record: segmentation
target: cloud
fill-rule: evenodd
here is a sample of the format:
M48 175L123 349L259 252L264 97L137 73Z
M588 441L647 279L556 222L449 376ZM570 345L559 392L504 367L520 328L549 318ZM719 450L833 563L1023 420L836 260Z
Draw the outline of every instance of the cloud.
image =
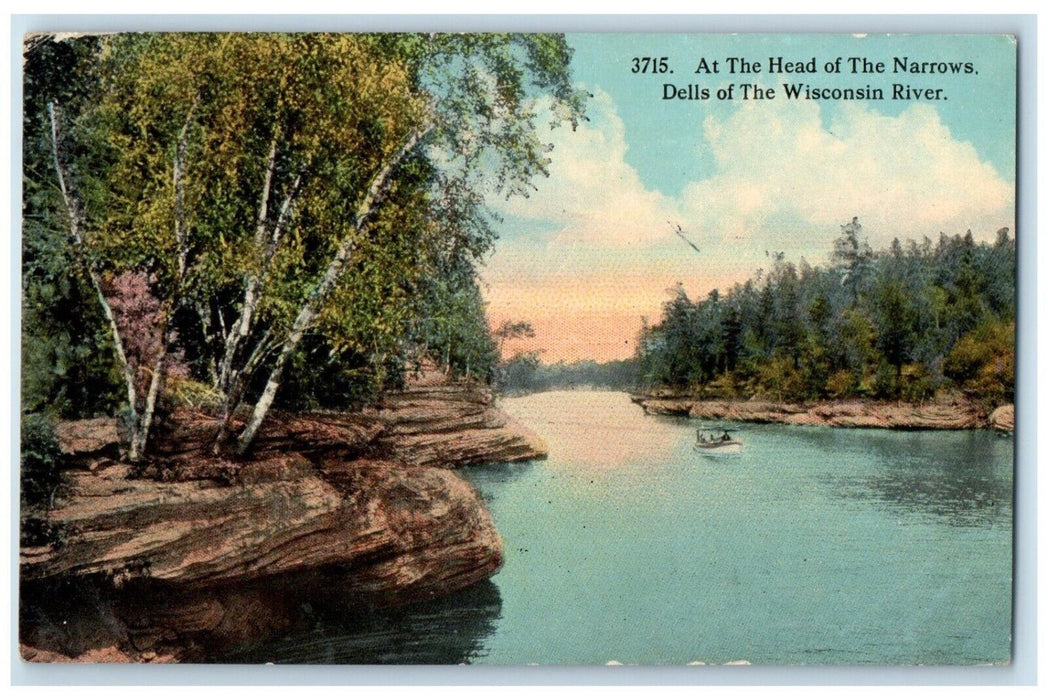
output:
M819 102L784 101L745 102L724 118L707 115L700 128L715 165L708 178L685 185L679 198L646 187L637 171L625 160L628 148L643 148L643 143L628 144L624 125L607 94L597 91L588 109L592 120L573 132L564 128L554 132L550 177L539 181L534 195L499 203L497 209L514 217L549 222L552 245L650 246L663 244L674 230L667 222L681 223L702 247L751 243L753 250L768 248L811 256L827 250L840 225L858 215L875 248L885 245L894 237L911 238L972 230L978 238L990 239L1000 226L1014 226L1014 186L979 157L972 144L955 140L930 105L912 105L896 117L879 114L860 103L842 103L826 126Z
M710 178L686 186L680 205L688 222L702 234L724 242L736 238L783 248L809 248L808 255L827 248L824 236L835 235L838 225L858 215L875 248L885 246L893 237L917 239L943 231L952 234L972 229L979 238L991 239L998 227L1014 225L1014 186L981 160L971 144L955 140L932 107L914 104L897 116L881 115L858 103L841 104L832 122L824 127L818 102L747 103L723 120L707 116L702 129L717 166Z
M551 223L560 241L620 246L649 243L665 236L670 229L665 221L678 216L675 201L659 192L645 188L637 171L626 162L627 145L625 127L608 95L598 90L590 101L588 112L590 119L573 132L564 128L553 131L550 176L536 181L537 189L529 198L515 198L496 206L502 213L523 218L544 220Z
M932 107L914 104L896 116L882 115L859 103L839 104L827 115L818 102L774 101L742 103L723 116L710 115L693 127L703 135L703 151L713 157L708 177L685 184L674 197L647 187L627 158L629 148L644 148L644 142L628 141L625 127L608 95L598 91L587 110L591 120L575 130L555 130L550 177L539 181L532 197L494 203L507 218L502 238L484 273L492 320L533 319L541 337L534 341L550 352L546 360L629 356L642 314L657 319L669 288L681 280L693 298L744 280L770 263L767 252L784 251L790 261L805 257L812 264L825 263L841 225L857 215L874 249L883 249L895 236L903 240L972 231L978 240L992 240L998 227L1014 227L1014 185L980 158L972 145L954 138ZM676 237L670 222L679 223L701 250L698 255ZM557 320L543 331L546 316ZM593 332L603 322L606 330Z

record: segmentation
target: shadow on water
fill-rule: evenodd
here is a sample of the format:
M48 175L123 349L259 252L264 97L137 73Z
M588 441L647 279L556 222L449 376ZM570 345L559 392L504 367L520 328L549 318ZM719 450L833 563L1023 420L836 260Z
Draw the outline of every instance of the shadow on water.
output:
M1011 516L1013 485L1010 459L1006 470L1001 468L1001 450L1008 449L1007 439L986 431L924 432L812 430L803 432L803 439L824 453L837 455L840 460L848 460L851 454L864 453L862 460L878 468L856 474L838 464L829 478L841 497L876 501L896 512L932 516L951 526L978 527L993 524Z
M495 463L463 467L458 470L458 474L467 480L477 491L485 503L490 505L497 500L497 495L503 485L510 483L533 471L535 462L531 461Z
M259 647L214 661L226 663L345 664L467 664L485 655L484 641L492 634L501 615L502 601L498 587L490 581L482 581L461 591L439 599L398 608L374 610L352 610L344 606L315 606L307 611L301 623L287 633Z

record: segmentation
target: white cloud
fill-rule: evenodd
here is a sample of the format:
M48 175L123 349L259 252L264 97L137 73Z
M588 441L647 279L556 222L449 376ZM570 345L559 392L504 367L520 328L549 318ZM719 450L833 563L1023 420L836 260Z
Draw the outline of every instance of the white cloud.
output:
M564 127L553 132L553 148L550 176L536 181L538 189L528 198L515 198L497 205L502 212L522 217L549 221L559 229L557 240L567 243L599 243L616 246L647 243L665 236L669 229L665 221L678 216L675 201L659 192L645 188L638 174L625 160L627 146L624 126L607 94L598 90L590 101L588 111L591 121L582 123L574 132Z
M746 102L725 118L707 117L700 127L716 166L708 178L685 185L679 198L646 188L636 170L626 162L627 147L644 148L643 143L627 144L624 126L607 94L598 92L589 105L591 120L574 131L556 130L549 178L538 181L538 190L529 198L501 202L497 208L508 214L550 222L558 232L550 243L554 248L582 243L610 248L663 245L673 232L666 221L680 222L705 251L731 244L735 256L743 244L751 257L764 249L785 250L790 256L807 255L814 262L828 251L839 225L858 215L875 248L883 247L894 237L919 239L943 231L952 234L971 228L978 238L990 239L1001 225L1014 227L1014 186L979 158L971 144L955 140L932 107L915 104L897 116L883 116L858 103L843 103L832 123L824 127L819 103L788 101Z
M971 228L980 238L991 238L998 227L1013 224L1014 186L979 158L971 144L954 140L933 108L916 104L895 117L881 115L856 102L842 105L834 122L824 129L818 103L748 103L723 120L707 118L703 130L716 161L717 170L710 178L686 186L681 205L689 222L705 235L724 240L737 237L789 249L805 237L821 244L810 252L826 248L825 235L835 235L837 225L858 215L875 248L884 246L892 237L913 238L945 232L952 234Z

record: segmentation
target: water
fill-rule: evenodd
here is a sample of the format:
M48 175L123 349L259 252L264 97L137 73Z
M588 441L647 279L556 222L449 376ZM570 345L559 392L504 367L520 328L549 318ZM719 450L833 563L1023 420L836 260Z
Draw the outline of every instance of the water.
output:
M645 416L624 394L612 392L554 392L503 400L503 408L547 438L549 461L478 467L462 471L487 501L506 545L506 565L492 580L446 600L365 619L316 620L306 634L290 635L247 659L329 663L656 664L959 664L1005 663L1011 655L1012 442L986 431L902 432L783 426L737 425L745 449L737 456L710 457L693 452L696 421Z

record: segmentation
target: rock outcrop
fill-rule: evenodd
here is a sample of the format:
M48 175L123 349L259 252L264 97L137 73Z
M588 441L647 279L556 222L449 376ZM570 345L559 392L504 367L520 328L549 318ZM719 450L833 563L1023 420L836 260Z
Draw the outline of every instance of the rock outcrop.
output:
M493 406L493 395L488 388L479 386L457 387L420 382L404 391L386 396L377 411L377 418L387 427L378 440L378 444L398 459L422 466L463 465L496 461L508 462L532 459L537 455L546 455L548 447L540 437Z
M276 416L266 424L250 461L234 462L209 454L216 419L185 410L172 415L156 434L154 463L138 470L116 460L116 423L102 420L60 426L60 442L70 466L66 491L45 518L55 540L45 546L21 548L21 653L26 660L201 661L220 650L262 638L292 624L302 606L319 597L361 607L388 606L440 596L489 577L502 565L502 544L489 513L473 488L448 468L467 463L508 461L546 456L542 442L494 409L489 392L473 386L438 384L430 377L372 410L348 415Z
M992 412L989 418L990 425L995 429L1002 432L1013 432L1015 427L1014 404L1008 404L999 407Z
M699 400L686 398L633 396L634 402L642 406L647 413L658 415L676 415L713 420L841 427L879 428L913 430L948 429L965 429L990 427L992 421L978 405L959 396L954 396L918 404L912 403L863 400L844 400L805 404L784 403L756 400Z

